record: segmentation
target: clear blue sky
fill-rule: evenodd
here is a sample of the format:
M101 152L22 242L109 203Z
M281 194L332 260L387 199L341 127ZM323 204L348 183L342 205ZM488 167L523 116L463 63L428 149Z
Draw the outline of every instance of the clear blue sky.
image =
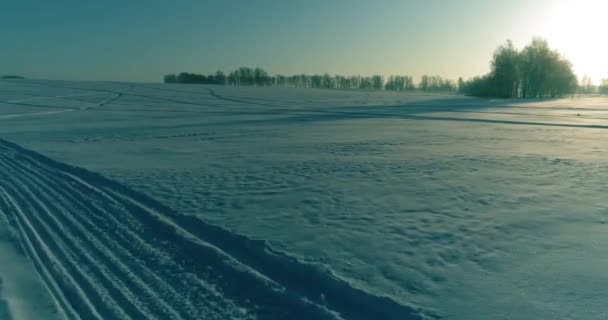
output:
M547 7L562 0L518 0L502 1L468 0L455 1L443 0L342 0L219 0L215 1L193 0L53 0L4 0L0 10L0 74L21 74L33 78L110 80L160 81L162 74L182 71L213 72L218 69L229 70L239 66L259 66L273 73L408 74L417 77L423 74L437 74L452 78L466 77L487 72L491 52L508 37L521 47L535 35L543 36L543 30L536 22L548 20L539 12L547 12Z

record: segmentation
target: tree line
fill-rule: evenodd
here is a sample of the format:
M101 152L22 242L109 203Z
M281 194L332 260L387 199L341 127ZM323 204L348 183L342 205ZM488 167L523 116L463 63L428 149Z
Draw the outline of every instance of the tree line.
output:
M598 88L598 92L602 94L608 94L608 79L603 79L601 83Z
M356 75L352 76L321 74L310 75L306 74L292 75L271 75L261 68L241 67L227 74L221 71L207 75L184 72L164 76L164 83L171 83L210 84L241 86L264 86L310 88L337 89L358 89L399 91L419 89L425 91L454 91L458 88L453 81L437 76L424 75L416 85L412 76L393 75L386 77L381 75L363 76Z
M0 79L7 80L13 80L17 79L21 80L22 79L26 79L22 76L14 75L4 75L0 77Z
M601 80L599 85L594 84L590 77L584 76L581 81L577 93L582 94L608 94L608 79Z
M241 67L227 74L221 71L207 75L184 72L177 74L169 74L164 77L164 83L189 83L243 86L261 86L340 89L356 89L401 91L406 90L439 91L456 91L468 95L482 97L513 98L552 98L574 93L593 93L608 94L608 78L598 86L594 86L588 77L582 79L580 85L569 61L561 56L559 52L550 48L546 40L535 37L530 44L520 50L515 48L512 42L508 41L496 49L491 60L491 69L488 74L467 80L460 78L456 82L437 76L423 75L417 84L411 76L392 75L387 77L381 75L363 76L350 76L322 74L272 75L260 68Z
M459 80L459 90L468 95L484 97L515 98L536 98L557 97L576 92L578 85L577 78L574 73L570 62L564 58L556 51L551 49L546 40L535 38L532 43L521 50L517 50L510 41L498 47L494 53L489 74L480 77L476 77L468 81Z

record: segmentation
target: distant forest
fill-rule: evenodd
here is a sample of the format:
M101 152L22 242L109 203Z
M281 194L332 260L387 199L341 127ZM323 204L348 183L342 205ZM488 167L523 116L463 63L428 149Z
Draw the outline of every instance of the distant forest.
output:
M608 94L608 79L604 79L601 84L600 84L598 88L598 92L601 94Z
M266 86L334 89L359 89L399 91L419 89L425 91L457 91L457 86L453 81L437 76L423 76L417 85L411 76L393 76L385 77L381 75L365 76L349 76L324 74L320 75L310 75L304 74L287 76L283 75L269 75L264 69L242 67L227 74L221 71L207 75L183 72L176 75L172 74L164 76L164 83L214 84L240 86Z
M600 84L597 86L594 85L589 77L586 76L582 78L581 83L577 91L577 93L584 94L601 94L608 95L608 79L606 79L602 80Z
M423 75L417 84L411 76L392 76L385 77L381 75L365 76L348 76L323 74L309 75L305 74L293 75L269 75L265 70L258 68L241 67L227 74L221 71L207 75L184 72L164 76L164 83L211 84L241 86L263 86L308 88L386 90L395 91L414 90L444 92L457 91L466 95L481 97L514 98L553 98L575 93L584 94L608 94L608 79L602 81L601 85L595 86L588 77L584 77L580 84L573 71L571 63L560 55L557 51L550 48L546 40L535 38L532 43L520 50L516 49L510 40L498 47L494 53L491 63L491 70L489 74L466 80L459 78L457 82L437 76Z
M0 79L25 79L24 77L15 75L4 75L0 77Z

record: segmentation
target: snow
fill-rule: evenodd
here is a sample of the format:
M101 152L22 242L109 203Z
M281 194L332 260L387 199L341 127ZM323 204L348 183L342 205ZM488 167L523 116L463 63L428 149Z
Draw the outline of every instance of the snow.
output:
M20 248L16 245L3 217L0 217L0 319L5 320L24 320L47 319L51 320L58 319L62 319L56 310L46 290L43 285L35 275L34 271L28 260L24 257Z
M427 316L448 319L603 319L607 317L608 256L605 251L608 201L603 182L607 176L608 100L603 98L575 98L541 101L504 101L466 98L454 95L275 88L237 88L233 87L31 80L27 81L0 81L0 137L54 159L98 173L145 194L180 214L192 215L237 234L266 241L271 248L325 268L327 272L372 295L387 296L403 305L421 309ZM9 241L2 240L2 251L11 250ZM0 267L0 277L6 281L9 274ZM218 249L234 254L219 242Z

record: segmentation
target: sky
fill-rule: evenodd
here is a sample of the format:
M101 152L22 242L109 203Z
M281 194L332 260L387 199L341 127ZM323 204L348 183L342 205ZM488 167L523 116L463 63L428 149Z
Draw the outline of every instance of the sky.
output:
M0 74L17 74L32 78L78 80L161 81L163 74L182 72L211 73L219 69L229 71L239 66L262 67L272 74L324 73L349 75L394 74L410 75L417 78L424 74L439 75L453 79L484 74L489 71L489 62L496 47L510 38L521 49L535 36L543 37L573 63L575 71L579 76L588 75L595 81L608 77L608 45L604 34L608 27L604 14L608 11L608 0L517 0L501 1L479 0L197 0L100 0L3 0L0 12Z

